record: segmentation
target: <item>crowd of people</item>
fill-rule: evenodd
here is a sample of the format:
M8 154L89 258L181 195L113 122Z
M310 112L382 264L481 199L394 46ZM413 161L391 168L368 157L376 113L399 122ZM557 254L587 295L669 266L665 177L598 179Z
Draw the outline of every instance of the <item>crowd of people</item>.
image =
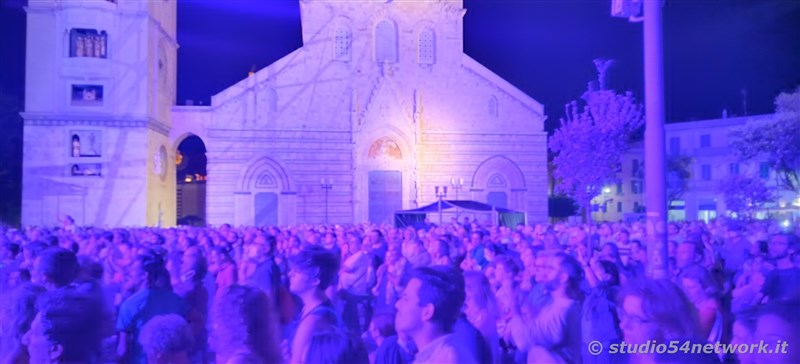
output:
M649 278L646 228L643 223L555 224L504 227L462 218L443 224L401 228L383 225L302 225L287 227L235 227L115 228L77 227L69 220L59 227L0 228L0 363L338 363L492 363L800 363L800 227L788 230L768 221L741 222L724 220L669 223L668 229L668 278ZM753 347L769 345L770 350L696 350L709 342ZM627 343L627 351L609 350Z

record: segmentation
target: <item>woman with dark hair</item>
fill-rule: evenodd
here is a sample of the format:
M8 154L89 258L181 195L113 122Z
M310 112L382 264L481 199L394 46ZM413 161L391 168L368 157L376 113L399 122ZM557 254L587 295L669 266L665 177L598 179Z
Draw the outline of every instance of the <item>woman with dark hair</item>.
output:
M219 246L212 248L209 254L209 264L208 271L215 275L216 281L216 294L219 295L227 287L237 283L238 278L237 267L229 249L228 249Z
M130 285L137 291L120 305L116 328L119 332L117 353L124 363L146 363L146 358L138 339L139 333L143 325L152 318L158 315L177 314L186 317L188 308L184 300L172 292L169 273L162 257L152 252L147 252L135 258L129 272Z
M258 288L236 284L228 287L218 295L211 313L211 332L210 339L211 349L216 353L216 363L221 364L255 363L262 364L282 362L278 346L279 336L277 324L278 314L272 306L272 302L263 291Z
M678 283L695 308L698 315L700 327L700 333L702 337L707 337L709 342L717 342L722 340L723 329L724 325L723 318L723 311L720 300L720 289L712 274L703 267L698 265L694 265L684 270L679 277Z
M369 358L362 341L353 335L343 330L334 328L315 333L311 338L307 351L305 353L303 363L308 364L369 364Z
M691 302L677 285L668 280L641 279L623 286L618 295L618 314L620 318L620 326L625 342L632 345L645 344L649 341L656 340L660 343L676 340L706 344L706 338L701 336L696 312ZM638 353L630 356L630 363L639 363L656 362L655 353Z
M340 327L344 324L325 292L335 282L340 265L339 258L332 252L320 246L309 246L291 258L289 275L290 281L289 287L291 292L298 296L302 301L303 309L300 317L297 321L296 328L287 345L290 349L290 363L302 363L304 355L315 332L333 327Z

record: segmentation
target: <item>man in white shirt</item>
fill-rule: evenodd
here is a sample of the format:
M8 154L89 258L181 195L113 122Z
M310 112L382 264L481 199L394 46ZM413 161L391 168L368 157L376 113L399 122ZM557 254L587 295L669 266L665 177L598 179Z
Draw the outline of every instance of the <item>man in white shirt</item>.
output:
M397 331L406 334L412 339L419 350L415 357L414 364L465 364L478 363L464 343L458 343L456 337L452 334L453 327L461 311L465 297L465 285L463 276L453 268L442 266L416 268L412 271L411 278L405 288L401 297L396 304L397 312L395 323Z

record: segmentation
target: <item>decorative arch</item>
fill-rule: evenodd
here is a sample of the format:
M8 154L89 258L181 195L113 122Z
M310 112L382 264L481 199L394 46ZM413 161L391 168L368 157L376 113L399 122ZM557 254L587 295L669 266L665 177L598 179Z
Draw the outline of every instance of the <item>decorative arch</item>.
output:
M477 200L484 201L494 206L524 210L526 202L526 196L525 179L521 170L517 164L507 157L502 155L497 155L489 158L480 164L477 168L473 176L471 190L473 194L472 198Z
M208 150L208 146L205 138L197 133L191 132L183 132L179 134L174 138L173 137L171 149L172 154L177 154L178 148L183 141L192 136L198 137L203 143L206 148L206 153Z
M398 153L402 160L408 160L408 156L412 156L412 149L408 146L412 145L411 141L405 132L395 126L386 124L386 125L377 126L364 135L360 139L365 143L361 145L360 158L363 162L371 159L370 152L375 144L376 143L382 140L388 140L394 143L391 147L400 149L395 153Z
M504 186L497 186L515 189L525 188L525 180L522 172L518 165L506 156L498 155L489 158L480 164L477 168L473 176L472 183L472 188L482 188L494 186L493 183L502 183Z
M403 159L403 155L401 150L399 146L395 141L388 137L383 137L374 141L371 145L368 152L368 157L374 159L374 158L385 157L401 160Z
M283 191L292 191L294 186L285 169L279 162L269 157L261 157L248 164L248 166L241 175L238 186L240 191L246 191L272 189Z

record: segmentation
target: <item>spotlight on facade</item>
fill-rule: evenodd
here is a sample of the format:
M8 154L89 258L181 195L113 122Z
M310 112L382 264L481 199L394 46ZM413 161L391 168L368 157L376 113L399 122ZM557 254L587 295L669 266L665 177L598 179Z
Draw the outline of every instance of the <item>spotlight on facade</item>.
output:
M602 191L605 194L610 194L611 192L611 188L609 187L604 187Z

